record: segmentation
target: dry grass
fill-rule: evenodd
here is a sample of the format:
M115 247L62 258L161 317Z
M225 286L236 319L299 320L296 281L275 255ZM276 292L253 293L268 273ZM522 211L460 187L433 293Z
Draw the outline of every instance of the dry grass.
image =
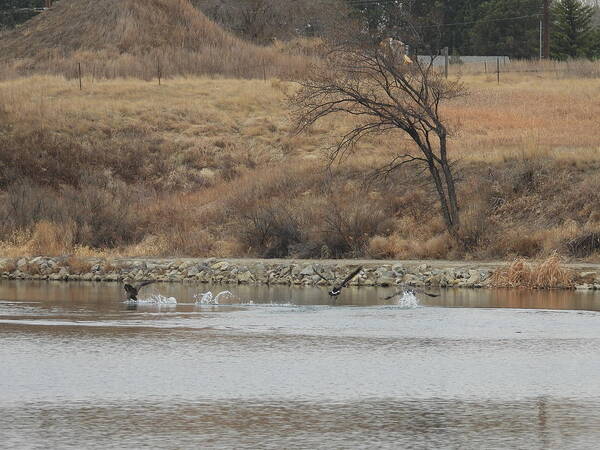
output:
M491 286L499 288L505 288L509 287L514 288L542 289L569 288L574 287L575 279L575 273L572 271L563 267L559 256L554 254L542 262L536 265L531 265L523 259L519 258L506 267L496 270L491 278Z
M37 16L23 26L2 36L0 43L0 61L4 66L4 77L35 72L59 74L71 78L77 76L77 64L81 63L86 74L99 78L136 77L144 79L156 78L159 68L163 77L205 74L223 75L244 78L262 78L266 75L293 78L306 70L307 56L295 56L270 48L259 47L241 40L214 24L186 0L62 0L51 9Z
M82 274L89 273L91 270L93 265L88 259L72 255L65 261L65 265L69 270L70 273L75 274Z
M597 61L584 59L578 60L563 61L547 60L508 60L500 59L500 77L502 82L509 80L514 79L514 75L518 75L536 79L544 78L559 79L572 78L576 79L587 78L600 78L600 63ZM492 81L497 82L496 74L497 66L495 61L491 63L470 63L458 65L450 65L450 73L453 75L485 75L488 81Z
M514 159L540 159L547 158L566 161L597 161L600 157L600 143L595 129L600 112L600 91L596 80L583 78L567 80L533 77L526 74L515 74L499 86L481 76L466 76L462 77L473 94L447 107L446 116L457 128L455 143L456 154L459 158L487 162L496 162Z
M395 174L388 180L364 185L366 171L381 164L407 142L396 136L373 137L363 143L352 158L333 168L332 177L323 171L322 150L352 123L346 118L337 118L294 137L285 96L296 88L293 84L276 80L175 78L160 86L135 79L99 80L85 79L83 92L73 81L51 76L38 76L0 82L0 109L3 120L0 130L0 228L5 238L0 249L1 255L42 254L169 256L361 256L407 258L482 258L547 257L553 252L595 260L600 256L593 242L588 246L586 237L600 231L600 137L596 132L600 95L597 84L589 80L534 79L526 74L515 74L512 84L497 86L477 74L463 77L473 95L447 106L446 113L458 130L451 143L451 152L460 162L462 209L462 243L454 244L446 236L431 187L419 181L410 167ZM581 242L586 254L569 251L569 243Z
M0 148L5 147L0 156L12 169L0 182L23 175L38 179L48 174L48 183L62 181L72 185L90 163L108 169L117 177L130 182L137 180L164 190L191 190L234 175L238 172L281 159L289 152L311 153L316 145L314 139L290 137L291 124L285 113L285 94L277 82L233 80L183 79L171 80L163 87L134 80L116 80L86 84L86 91L80 92L75 84L56 77L34 77L0 83L0 103L5 111L5 125L12 133L0 135ZM16 159L10 148L44 148L44 153L22 153Z
M50 256L56 256L68 253L73 244L73 237L69 226L65 224L58 225L58 224L46 221L41 221L35 225L32 235L27 244L28 250L27 254L38 255L42 254Z
M8 260L3 263L0 267L0 272L3 273L7 273L5 272L11 273L17 270L18 267L15 260Z

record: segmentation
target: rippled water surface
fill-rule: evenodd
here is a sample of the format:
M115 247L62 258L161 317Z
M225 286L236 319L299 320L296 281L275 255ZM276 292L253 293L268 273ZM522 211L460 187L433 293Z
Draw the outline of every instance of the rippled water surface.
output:
M383 301L390 289L346 289L334 305L323 289L226 287L185 284L153 285L142 293L143 304L125 304L119 284L6 282L0 284L0 448L401 448L532 448L536 449L597 448L600 431L600 295L580 292L442 291L440 297ZM209 290L215 294L226 289L233 293L218 298L199 295ZM152 299L170 299L177 301L152 304Z

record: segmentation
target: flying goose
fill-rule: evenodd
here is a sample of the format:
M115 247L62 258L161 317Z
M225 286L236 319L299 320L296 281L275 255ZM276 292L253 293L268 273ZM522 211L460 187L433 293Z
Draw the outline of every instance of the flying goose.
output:
M144 281L134 286L130 284L124 284L124 288L127 294L127 299L133 301L137 301L137 297L139 290L143 287L148 285L152 283L154 283L154 281Z
M360 266L349 275L339 284L335 284L332 288L328 293L330 296L335 297L339 296L343 288L347 287L348 283L359 274L362 269L362 266ZM322 279L329 283L333 281L326 278L313 267L313 271Z

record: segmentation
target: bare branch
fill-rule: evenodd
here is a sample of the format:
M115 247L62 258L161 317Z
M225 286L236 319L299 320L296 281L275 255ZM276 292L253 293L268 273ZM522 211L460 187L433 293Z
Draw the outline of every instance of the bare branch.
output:
M418 155L408 152L401 152L385 165L373 171L376 176L387 178L391 173L408 164L421 164L428 172L437 191L443 216L449 231L455 236L459 225L458 208L451 166L448 157L448 133L445 121L440 114L440 106L448 101L467 94L461 80L447 81L434 66L434 57L428 62L416 61L412 64L404 64L404 60L378 47L349 47L340 45L330 51L323 66L315 68L313 75L301 83L301 89L292 99L297 132L303 131L326 117L339 114L354 118L354 124L343 134L329 152L329 164L345 159L353 150L359 141L370 134L382 134L394 130L404 133L414 142ZM406 48L402 45L394 48Z

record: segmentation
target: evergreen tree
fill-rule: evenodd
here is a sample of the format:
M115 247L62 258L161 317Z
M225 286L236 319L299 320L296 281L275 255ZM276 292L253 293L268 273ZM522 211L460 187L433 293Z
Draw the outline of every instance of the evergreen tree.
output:
M530 58L539 55L539 28L541 4L540 0L490 0L481 4L476 15L479 22L471 26L471 48L473 53L483 55L506 55L515 58ZM508 19L508 18L520 17L517 19Z
M600 28L597 28L593 30L589 52L589 57L596 59L600 59Z
M562 59L593 56L595 33L592 27L592 20L594 13L593 8L584 4L578 0L558 0L554 6L552 11L553 15L552 44L551 53L553 58Z

